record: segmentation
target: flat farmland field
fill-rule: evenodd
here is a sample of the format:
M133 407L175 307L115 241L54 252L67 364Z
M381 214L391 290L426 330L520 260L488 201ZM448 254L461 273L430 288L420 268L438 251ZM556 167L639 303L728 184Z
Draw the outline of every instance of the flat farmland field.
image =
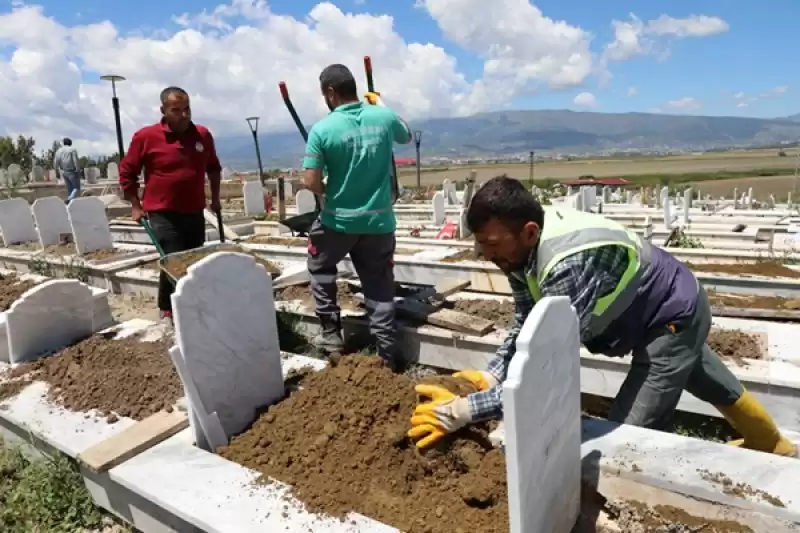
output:
M675 156L655 158L601 159L570 161L557 161L537 162L534 167L535 179L573 179L585 175L592 175L596 177L617 177L665 174L673 175L695 173L730 172L744 172L752 170L786 169L793 168L795 163L795 153L787 152L787 157L779 157L776 150L757 151L717 154ZM484 181L498 175L505 174L521 180L529 179L530 166L526 163L517 164L475 165L450 166L446 169L433 167L422 169L421 177L422 185L440 185L444 179L459 181L468 177L471 170L477 171L477 181ZM412 167L397 169L401 184L411 186L416 185L416 169Z
M797 181L793 175L786 176L761 176L697 182L690 184L699 189L703 196L709 194L714 198L724 197L732 198L734 189L738 189L738 194L746 193L749 187L753 189L753 197L758 200L764 201L768 200L770 194L774 195L775 199L780 202L785 202L788 194L794 190ZM793 193L793 201L800 200L800 195Z

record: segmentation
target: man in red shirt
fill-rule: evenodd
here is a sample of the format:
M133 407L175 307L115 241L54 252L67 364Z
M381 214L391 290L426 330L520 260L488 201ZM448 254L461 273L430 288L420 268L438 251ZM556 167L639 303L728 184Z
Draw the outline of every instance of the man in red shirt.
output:
M121 162L119 177L124 196L132 205L132 219L137 222L144 217L148 219L159 244L167 254L183 251L202 246L205 241L205 220L203 212L206 206L205 189L205 176L208 175L211 193L211 209L217 213L221 208L220 199L221 166L217 156L212 135L206 128L192 122L189 96L183 88L167 87L160 94L162 118L160 122L140 129L134 135L127 153ZM175 287L162 271L159 284L158 302L161 318L172 320L171 296ZM144 191L140 202L138 177L144 169Z

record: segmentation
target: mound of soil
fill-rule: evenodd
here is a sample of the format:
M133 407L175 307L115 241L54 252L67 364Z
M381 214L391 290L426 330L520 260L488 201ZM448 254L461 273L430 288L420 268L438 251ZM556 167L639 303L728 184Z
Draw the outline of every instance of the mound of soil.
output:
M462 299L448 302L447 307L457 311L481 318L487 319L494 322L497 329L509 329L513 324L514 320L515 306L513 302L484 299Z
M343 280L337 283L337 302L341 309L353 311L363 310L365 307L362 300L355 296L360 293L354 290L352 285ZM276 300L284 301L301 300L306 307L314 309L314 302L310 287L307 283L303 285L296 285L277 290L275 295Z
M295 247L306 247L308 244L308 240L301 238L289 238L269 236L257 236L250 239L249 242L260 244L281 245Z
M170 411L175 403L183 394L183 388L167 352L169 344L166 340L151 342L141 342L138 338L110 339L100 335L94 335L55 354L30 363L23 364L7 372L6 378L12 380L0 386L0 397L6 398L17 393L32 381L43 381L49 384L48 399L54 403L74 412L95 410L110 423L116 422L119 416L141 420L161 410Z
M800 271L792 269L787 266L775 261L766 261L752 264L742 263L710 264L701 264L685 263L692 271L699 272L734 275L776 277L792 278L796 279L800 278Z
M747 295L731 294L721 293L707 289L709 300L712 306L719 307L746 308L772 310L793 311L800 310L800 300L773 296Z
M37 285L38 282L27 280L21 280L16 274L0 274L0 311L7 311L16 300L29 289Z
M482 254L476 252L472 249L466 249L447 257L441 259L442 262L451 263L467 261L484 261Z
M116 259L121 260L128 256L133 256L137 254L135 252L119 250L107 249L105 250L99 250L92 252L83 255L83 258L88 261L100 261L110 259Z
M759 338L755 335L737 330L716 330L712 329L708 336L707 343L712 350L724 359L729 359L743 365L746 363L745 359L763 359L764 353Z
M460 431L432 449L420 453L406 434L411 414L418 400L412 379L386 369L377 357L355 355L343 358L339 364L306 376L300 389L262 415L251 428L217 451L224 457L290 485L294 496L304 503L309 511L342 518L349 512L358 512L409 533L505 533L509 530L505 464L503 453L493 448L488 439L489 425L477 424ZM475 391L468 382L447 376L424 379L464 394Z
M167 258L163 266L166 271L176 280L184 276L187 272L190 266L204 258L214 253L224 251L237 252L253 256L256 262L262 265L274 278L280 275L281 271L279 267L273 263L265 260L246 250L238 246L232 245L228 245L211 249L190 251L177 256Z

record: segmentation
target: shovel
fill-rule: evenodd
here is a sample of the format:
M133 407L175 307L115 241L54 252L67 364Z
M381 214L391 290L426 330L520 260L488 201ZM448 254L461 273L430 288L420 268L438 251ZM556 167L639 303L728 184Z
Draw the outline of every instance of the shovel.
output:
M309 234L312 224L317 218L321 209L319 198L315 193L315 200L316 206L314 211L290 217L280 221L280 223L289 228L292 232L303 236ZM308 135L305 127L299 117L290 98L287 86L285 82L280 82L279 87L284 103L301 135L306 142Z
M397 176L397 170L394 155L393 153L391 161L392 163L391 176L392 184L392 203L395 204L399 197L399 188ZM367 80L368 92L376 92L374 86L372 67L371 59L370 56L364 56L364 64Z

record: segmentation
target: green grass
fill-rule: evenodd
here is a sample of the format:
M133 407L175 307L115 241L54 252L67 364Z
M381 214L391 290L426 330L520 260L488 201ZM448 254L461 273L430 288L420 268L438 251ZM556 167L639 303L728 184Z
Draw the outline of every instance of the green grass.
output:
M621 175L622 178L636 185L675 185L693 182L712 181L746 178L757 176L762 177L789 175L794 173L794 167L782 169L759 169L735 171L700 172L680 173L647 174L633 175Z
M74 533L86 529L101 529L109 523L109 517L94 504L81 476L68 459L62 456L38 458L31 458L24 455L18 447L10 445L0 439L0 530L4 533Z

